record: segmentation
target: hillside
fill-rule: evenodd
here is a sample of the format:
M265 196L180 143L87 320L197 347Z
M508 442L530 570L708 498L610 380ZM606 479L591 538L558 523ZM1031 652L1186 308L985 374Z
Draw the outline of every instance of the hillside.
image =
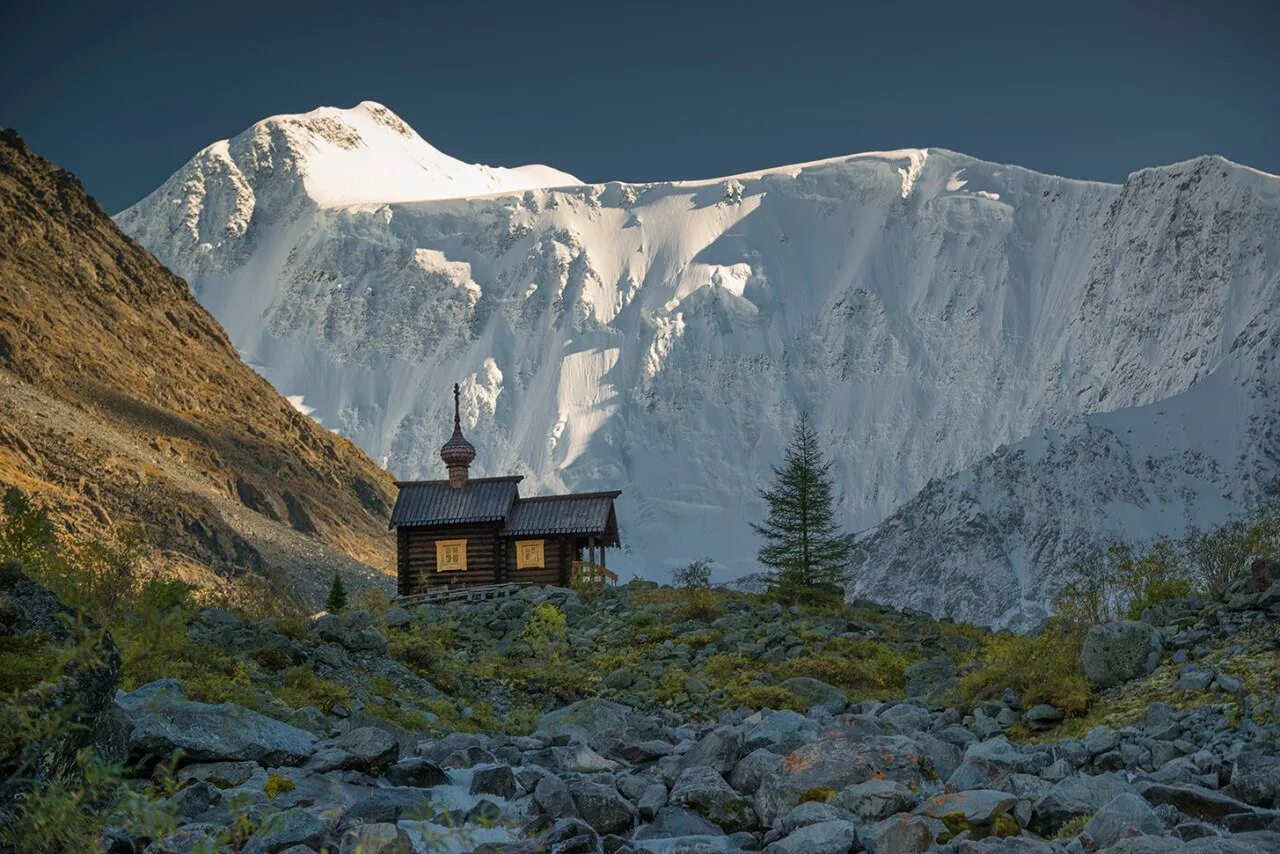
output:
M385 529L393 488L389 477L352 444L302 415L242 361L215 320L191 296L187 285L120 231L73 176L33 154L15 132L5 130L0 137L0 481L33 494L69 530L88 530L125 522L142 522L172 568L197 582L267 567L283 569L299 592L316 599L337 569L368 580L390 565L391 541Z
M398 195L343 204L327 182L340 173L359 185L360 163L382 150L393 162L400 145L366 129L374 104L272 118L195 157L158 191L117 216L121 226L187 279L242 353L281 391L403 478L433 474L452 382L462 381L466 435L478 446L478 474L522 473L531 490L622 488L623 570L663 578L673 566L709 554L729 576L756 570L751 522L763 514L756 490L782 451L798 409L808 409L836 462L846 524L857 531L878 526L934 482L957 475L965 484L990 454L1046 434L1072 435L1115 414L1131 465L1088 437L1075 453L1026 454L1025 484L1062 482L1067 457L1071 486L971 519L987 533L968 537L971 506L954 484L935 528L866 536L861 591L901 605L957 603L956 617L994 622L1032 615L1057 582L1060 561L1086 537L1149 536L1222 521L1277 473L1274 357L1280 290L1280 179L1212 156L1135 173L1122 185L1064 179L935 148L874 152L703 181L545 187L454 198L443 180ZM1164 402L1199 387L1214 416L1179 421L1175 437L1159 414Z

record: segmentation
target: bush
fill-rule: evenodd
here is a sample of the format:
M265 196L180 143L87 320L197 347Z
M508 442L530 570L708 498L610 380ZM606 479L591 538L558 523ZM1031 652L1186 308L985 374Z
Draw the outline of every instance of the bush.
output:
M675 570L673 574L673 585L689 590L710 588L711 558L703 558L691 562L685 566Z
M567 636L567 621L565 615L554 605L544 603L533 606L532 612L518 638L529 644L536 657L545 658L563 645Z
M340 683L318 677L307 665L301 665L289 669L282 674L282 685L272 690L275 695L294 708L309 705L328 712L335 704L347 704L351 698L350 689Z
M274 799L277 795L293 791L297 787L292 779L276 773L269 773L267 780L264 786L264 793L269 799Z
M980 649L977 658L979 666L961 679L960 694L972 705L1007 688L1011 688L1021 694L1025 706L1047 703L1068 714L1080 714L1086 710L1092 698L1092 686L1078 671L1077 663L1084 639L1084 630L1062 621L1057 621L1035 636L1003 632L989 636Z

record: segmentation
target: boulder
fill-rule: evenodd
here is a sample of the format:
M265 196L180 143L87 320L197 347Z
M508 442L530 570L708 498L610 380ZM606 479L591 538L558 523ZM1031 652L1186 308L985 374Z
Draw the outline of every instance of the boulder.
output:
M1255 808L1220 792L1193 784L1175 785L1155 783L1144 785L1141 789L1141 794L1150 803L1156 805L1167 804L1174 807L1183 814L1201 820L1220 824L1230 816L1256 813Z
M632 827L636 809L613 788L609 786L584 780L576 780L569 784L569 790L579 815L593 830L600 834L628 834Z
M130 755L138 760L159 760L180 749L185 760L203 762L252 760L264 765L299 765L311 755L317 739L310 733L231 703L209 705L162 693L138 699L125 695L123 703L132 726L128 741Z
M1032 829L1041 834L1050 834L1075 817L1094 814L1105 804L1121 794L1135 792L1122 773L1106 773L1094 776L1070 776L1057 783L1033 804L1031 825Z
M758 748L741 759L734 767L727 780L734 789L745 794L752 795L756 793L765 777L779 769L783 761L783 757L765 748Z
M940 696L957 683L957 669L953 660L946 656L936 656L910 665L906 670L906 693L908 697L925 698Z
M1145 835L1163 835L1164 829L1163 823L1145 800L1134 793L1122 793L1104 804L1085 825L1084 832L1097 848L1107 848L1124 838Z
M436 764L422 757L409 757L398 762L386 770L384 778L394 785L421 788L426 788L448 784L450 780L446 772Z
M671 806L666 806L659 809L651 822L641 827L635 834L636 840L652 840L691 837L724 836L724 831L717 825L687 809Z
M542 736L576 735L597 749L606 749L616 741L642 741L659 737L661 728L654 720L625 705L594 696L547 713L540 719L537 730Z
M714 768L703 766L689 768L683 771L670 792L668 803L673 806L686 808L705 818L730 833L755 827L757 823L757 817L752 804L733 789Z
M678 767L682 770L699 766L708 766L721 775L730 773L743 754L743 736L735 727L723 726L711 731L702 737L693 748L681 757Z
M1163 647L1159 631L1150 625L1136 621L1120 621L1093 626L1089 629L1078 661L1079 670L1096 688L1103 689L1152 673L1159 664Z
M934 773L928 761L919 753L901 750L900 739L864 735L858 728L840 728L826 732L818 739L789 754L775 772L766 776L757 793L757 806L762 819L769 824L803 799L828 799L847 786L873 778L896 781L908 786L921 787Z
M324 837L327 830L325 823L315 815L301 808L295 808L268 814L245 844L242 850L243 854L271 854L296 845L317 847Z
M509 799L515 796L518 790L516 778L511 768L505 764L494 765L477 767L473 772L472 780L469 790L471 795L488 794L495 795L504 799Z
M578 811L572 796L567 786L560 778L548 773L540 779L534 788L533 799L535 804L542 813L554 819L578 817Z
M392 823L379 822L365 824L348 829L341 837L338 848L339 854L413 854L413 845L409 836L405 831Z
M666 787L660 783L654 783L646 786L637 803L638 813L642 821L651 821L666 804L668 797L668 792Z
M988 740L971 744L967 749L959 765L947 779L948 787L956 790L977 789L1003 789L1011 773L1037 773L1049 765L1049 756L1040 752L1025 752L1013 745L1002 735Z
M794 831L782 839L772 843L764 849L765 854L846 854L858 845L858 830L856 825L849 821L833 820L808 825Z
M1064 714L1052 705L1042 703L1034 706L1025 713L1023 719L1031 730L1043 730L1050 729L1058 725L1063 720Z
M349 754L351 758L346 767L376 776L391 766L399 756L399 743L390 733L375 727L360 727L351 730L336 739L335 746Z
M847 704L847 698L843 691L836 687L820 680L809 677L798 676L787 679L780 683L778 687L796 696L809 708L818 707L828 711L837 712Z
M977 837L1017 835L1020 827L1012 813L1019 799L1009 793L993 790L976 789L949 793L926 800L919 809L920 813L940 820L954 831L971 830Z
M1232 765L1231 780L1225 792L1240 800L1255 806L1271 808L1280 808L1280 757L1259 755L1255 753L1242 753Z
M940 835L946 832L946 827L941 821L925 816L899 814L864 828L860 836L868 854L924 854L933 850L935 841Z
M901 783L885 780L872 779L846 787L835 796L831 803L840 808L846 810L863 821L872 822L881 820L900 812L908 811L914 807L920 798Z

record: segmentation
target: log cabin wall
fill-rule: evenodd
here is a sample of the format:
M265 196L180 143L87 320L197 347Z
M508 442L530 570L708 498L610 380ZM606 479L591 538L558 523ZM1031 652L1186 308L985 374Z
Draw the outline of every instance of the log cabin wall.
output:
M500 523L423 528L403 527L398 529L399 547L400 577L398 587L403 596L440 586L459 585L471 586L496 583L505 579L505 550L499 536ZM436 541L467 539L466 570L438 572L436 561Z
M569 586L571 566L575 553L571 537L549 535L540 537L536 536L505 537L505 560L506 574L503 580L511 582L524 582L542 585ZM516 543L520 541L539 539L544 541L544 568L517 569Z

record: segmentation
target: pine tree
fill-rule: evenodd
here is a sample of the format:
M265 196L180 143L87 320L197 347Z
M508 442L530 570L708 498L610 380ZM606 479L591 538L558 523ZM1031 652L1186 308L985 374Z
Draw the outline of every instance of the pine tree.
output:
M853 545L852 535L843 532L835 519L836 507L831 461L825 461L815 430L806 414L801 413L782 466L773 468L775 481L772 488L759 490L769 509L768 519L751 527L765 540L758 553L759 562L769 569L768 581L770 592L786 601L823 599L842 595Z
M339 613L346 609L347 605L347 595L340 575L335 573L334 579L327 597L325 604L326 611L330 613Z

